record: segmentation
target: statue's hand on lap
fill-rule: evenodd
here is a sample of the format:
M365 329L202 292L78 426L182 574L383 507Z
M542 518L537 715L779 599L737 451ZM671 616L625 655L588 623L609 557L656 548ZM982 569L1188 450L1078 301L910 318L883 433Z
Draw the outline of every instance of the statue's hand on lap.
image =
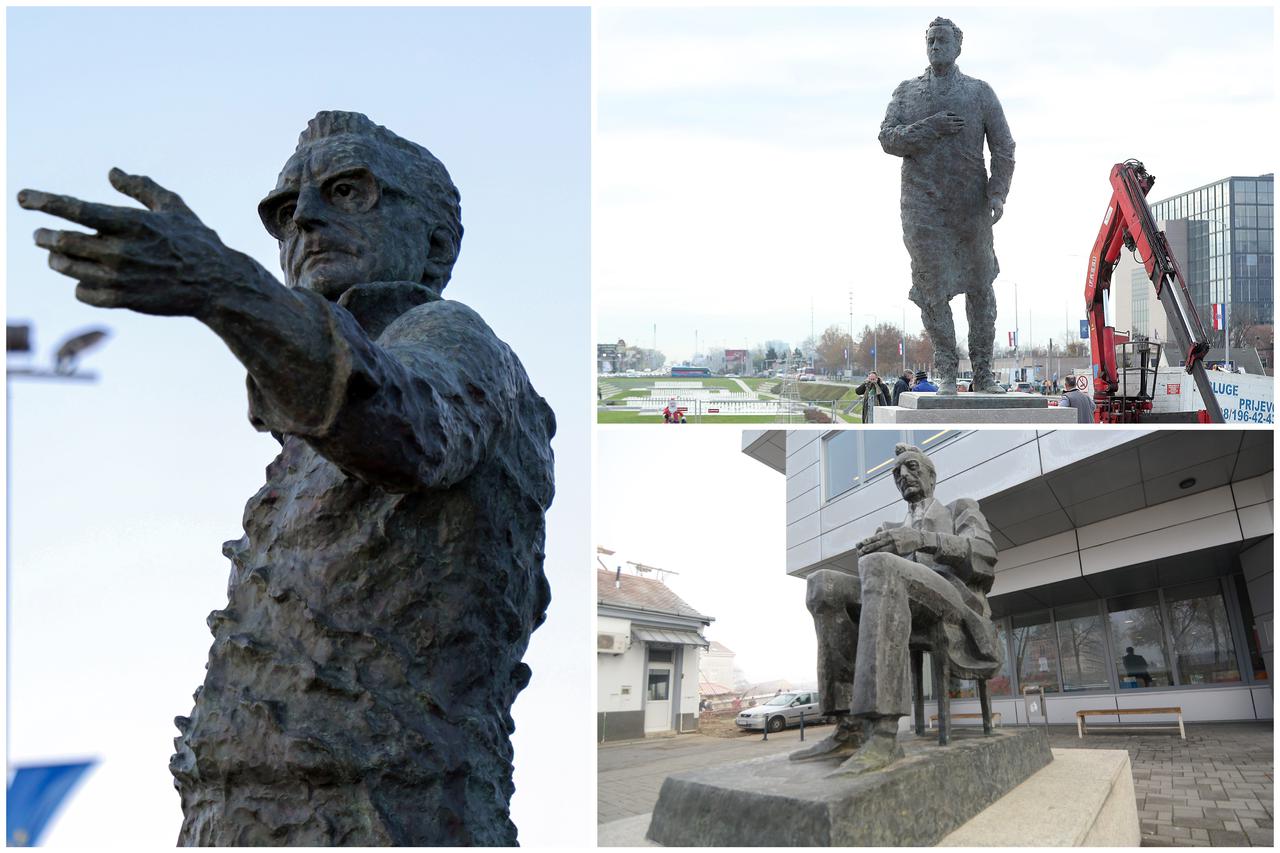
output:
M151 315L200 317L214 306L214 299L233 293L238 284L270 275L253 259L224 245L214 231L203 224L178 195L147 178L112 169L108 176L113 188L145 205L145 209L107 205L34 190L21 190L17 200L24 209L41 211L96 230L93 234L72 230L38 229L34 234L35 244L49 251L49 267L77 281L76 298L95 307L126 308Z
M924 547L925 543L923 535L920 531L910 528L897 528L878 532L860 543L858 550L860 556L872 553L883 552L895 554L899 556L908 557Z

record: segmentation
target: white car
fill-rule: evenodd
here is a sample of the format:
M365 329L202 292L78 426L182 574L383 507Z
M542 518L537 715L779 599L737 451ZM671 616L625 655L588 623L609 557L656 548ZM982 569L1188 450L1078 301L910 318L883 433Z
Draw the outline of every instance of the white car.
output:
M751 730L763 730L767 727L769 732L778 732L790 725L799 725L802 711L806 724L816 723L825 721L819 711L819 696L817 692L795 691L778 694L759 706L742 710L735 719L735 723L739 728Z

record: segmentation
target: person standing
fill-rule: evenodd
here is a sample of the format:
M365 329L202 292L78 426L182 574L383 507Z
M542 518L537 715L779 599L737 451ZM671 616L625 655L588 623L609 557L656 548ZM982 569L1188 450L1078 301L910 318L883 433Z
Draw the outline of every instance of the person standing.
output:
M904 371L898 378L893 387L891 397L891 404L895 406L899 405L899 400L902 393L910 389L913 378L911 371Z
M1081 424L1093 423L1096 405L1090 396L1078 388L1075 377L1068 375L1065 385L1068 389L1059 400L1059 406L1068 406L1076 410L1076 423Z

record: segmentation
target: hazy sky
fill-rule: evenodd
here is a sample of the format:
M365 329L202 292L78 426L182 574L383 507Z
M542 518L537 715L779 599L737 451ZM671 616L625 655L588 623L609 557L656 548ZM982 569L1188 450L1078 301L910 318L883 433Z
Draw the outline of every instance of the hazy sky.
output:
M1082 317L1086 261L1110 196L1109 169L1117 162L1136 157L1157 177L1156 200L1232 175L1274 171L1275 112L1272 8L967 8L935 5L900 8L603 9L596 12L595 291L599 340L653 344L674 360L691 355L696 336L702 350L748 346L771 337L797 342L834 324L848 327L852 289L854 328L888 319L920 332L919 310L905 298L911 282L898 211L900 160L882 152L876 137L894 86L925 70L924 31L935 14L951 17L965 33L959 68L991 84L999 97L1017 144L1017 164L1003 220L996 225L998 342L1015 326L1014 287L1023 342L1057 340ZM967 334L961 300L952 303L962 339Z
M666 578L667 584L692 607L716 619L704 633L735 651L735 662L753 682L785 678L795 682L816 679L816 647L812 621L805 605L805 582L785 572L785 476L741 453L741 430L729 426L650 428L599 426L597 433L593 525L595 544L618 552L601 558L611 570L629 560L680 573Z
M589 278L590 23L587 9L213 9L15 9L8 12L7 317L35 322L40 364L64 335L92 324L110 327L113 337L84 363L102 377L96 385L12 383L12 759L21 762L95 755L104 761L74 796L47 838L49 845L172 846L182 818L167 766L176 716L189 714L211 640L204 617L225 604L228 567L220 543L241 536L241 514L278 447L247 424L244 371L215 336L197 322L91 309L74 301L72 282L50 271L29 236L36 227L61 227L49 217L17 209L16 190L31 187L128 205L106 182L110 166L146 173L181 196L226 242L278 272L277 248L257 219L256 204L270 189L308 119L321 109L353 109L434 151L461 190L466 234L447 296L473 306L515 351L557 415L557 496L548 518L547 571L554 591L548 622L535 633L527 658L534 678L516 705L514 818L525 844L594 842L590 810L574 823L558 805L594 801L590 579L583 572L588 542Z

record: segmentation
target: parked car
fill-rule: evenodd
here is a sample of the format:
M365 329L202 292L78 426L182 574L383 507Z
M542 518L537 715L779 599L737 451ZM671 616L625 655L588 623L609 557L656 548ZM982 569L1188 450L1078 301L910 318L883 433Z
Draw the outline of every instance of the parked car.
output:
M819 711L819 693L799 691L782 693L771 698L761 705L743 710L735 719L735 723L739 728L751 730L762 730L767 726L769 732L778 732L791 725L799 725L802 711L806 724L812 723L825 722Z

